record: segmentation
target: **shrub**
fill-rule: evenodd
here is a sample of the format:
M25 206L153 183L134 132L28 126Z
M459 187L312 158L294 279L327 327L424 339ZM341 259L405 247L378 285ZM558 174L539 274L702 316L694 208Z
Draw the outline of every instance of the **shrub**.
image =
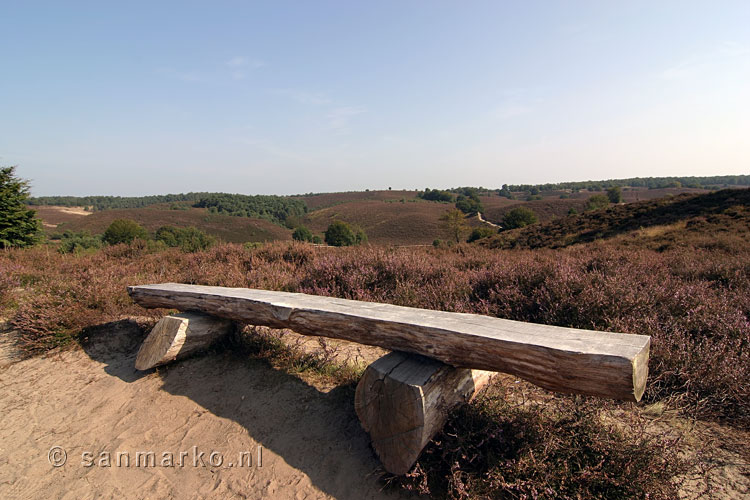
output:
M177 247L186 252L194 252L210 248L216 242L215 238L194 227L182 228L170 226L162 226L155 232L155 240L160 241L170 247Z
M105 231L102 237L103 242L110 245L114 245L120 243L130 243L136 239L140 239L144 240L148 239L148 234L146 230L135 221L128 219L117 219L111 223L109 227Z
M292 234L292 238L297 241L313 242L313 234L309 229L304 226L298 226Z
M334 221L327 229L325 233L325 241L328 245L335 246L349 246L361 244L367 241L367 237L364 231L360 228L354 228L348 224L342 221Z
M496 231L490 228L486 227L477 227L479 228L474 228L469 237L467 241L472 242L484 238L494 235Z
M60 245L57 250L61 253L79 253L88 250L94 250L102 248L102 240L100 236L93 236L86 231L75 233L66 230L62 235Z
M477 195L473 193L468 196L463 195L459 195L455 205L457 209L466 214L473 214L479 212L483 210L481 203Z
M616 204L623 202L622 193L622 189L618 186L608 188L606 193L610 203Z
M513 229L522 227L536 223L538 219L535 213L531 209L524 207L518 207L509 211L504 215L502 224L504 229Z
M417 197L426 200L444 202L452 202L454 198L450 192L442 190L437 189L431 190L430 188L426 188L424 192L417 193Z
M25 203L29 196L29 190L27 181L19 179L15 176L15 166L0 168L0 248L19 247L31 246L38 241L38 235L41 229L39 220L35 216L35 211L28 209Z
M591 196L586 203L585 210L590 211L606 208L609 204L610 200L607 195L601 194Z
M312 243L315 244L322 244L323 241L320 236L316 235L314 235L312 239Z

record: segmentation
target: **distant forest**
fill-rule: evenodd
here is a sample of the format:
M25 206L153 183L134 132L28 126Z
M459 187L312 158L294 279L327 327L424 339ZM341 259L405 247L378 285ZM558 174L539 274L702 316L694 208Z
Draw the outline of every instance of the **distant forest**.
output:
M601 190L613 187L643 187L651 189L658 189L672 187L703 188L718 188L730 186L750 186L750 175L729 175L725 176L695 177L655 177L619 179L615 179L600 181L592 181L570 182L539 184L504 185L502 189L514 192L569 190Z
M215 193L201 198L194 206L206 208L213 212L236 216L241 216L266 219L278 223L282 223L289 217L302 217L307 211L307 207L304 201L287 197L268 195L254 195L256 196L233 194Z
M112 209L141 208L146 206L163 203L186 202L196 202L203 198L211 195L213 193L203 192L191 192L186 194L173 194L136 197L104 196L87 196L83 197L67 196L56 196L34 197L28 198L27 204L32 205L75 206L92 207L93 211Z

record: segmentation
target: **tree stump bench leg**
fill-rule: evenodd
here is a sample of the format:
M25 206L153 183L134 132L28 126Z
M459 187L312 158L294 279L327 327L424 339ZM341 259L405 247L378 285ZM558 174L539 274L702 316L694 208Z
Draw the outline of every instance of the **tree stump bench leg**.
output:
M369 433L373 447L386 470L398 476L407 473L431 438L442 428L452 408L469 400L488 383L495 372L452 367L434 359L401 352L392 352L369 365L358 384L355 396L355 410L365 431Z
M192 353L208 347L234 330L233 321L197 312L186 312L163 317L155 326L144 341L136 357L135 367L139 370L147 370L187 356Z

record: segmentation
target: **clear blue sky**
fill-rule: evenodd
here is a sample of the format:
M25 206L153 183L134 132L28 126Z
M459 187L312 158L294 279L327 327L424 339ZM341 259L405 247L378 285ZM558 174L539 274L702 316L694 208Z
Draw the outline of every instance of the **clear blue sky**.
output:
M289 194L326 191L512 184L648 176L744 174L750 173L750 1L451 1L342 1L192 2L140 1L44 2L3 0L0 11L0 165L18 165L18 175L32 180L34 195L134 195L194 191Z

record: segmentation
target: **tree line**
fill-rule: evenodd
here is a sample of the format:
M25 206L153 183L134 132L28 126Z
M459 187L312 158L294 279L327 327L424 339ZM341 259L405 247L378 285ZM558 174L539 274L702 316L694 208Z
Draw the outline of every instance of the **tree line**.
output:
M142 208L151 205L162 203L189 202L196 202L212 193L205 192L191 192L189 193L143 196L137 197L105 196L86 196L82 197L72 196L54 196L32 197L27 200L27 204L41 206L45 205L64 206L76 206L91 207L92 210L97 211L111 209Z
M265 219L280 224L290 217L298 218L304 216L307 212L307 207L304 201L287 197L271 195L247 195L216 193L201 198L193 206L206 208L211 212L230 215Z
M726 175L724 176L707 176L669 177L641 177L622 179L614 179L599 181L566 182L558 183L534 184L504 185L502 190L506 192L521 192L567 190L595 190L599 191L614 187L639 187L653 189L659 189L673 187L702 188L713 188L729 186L750 186L750 175Z

